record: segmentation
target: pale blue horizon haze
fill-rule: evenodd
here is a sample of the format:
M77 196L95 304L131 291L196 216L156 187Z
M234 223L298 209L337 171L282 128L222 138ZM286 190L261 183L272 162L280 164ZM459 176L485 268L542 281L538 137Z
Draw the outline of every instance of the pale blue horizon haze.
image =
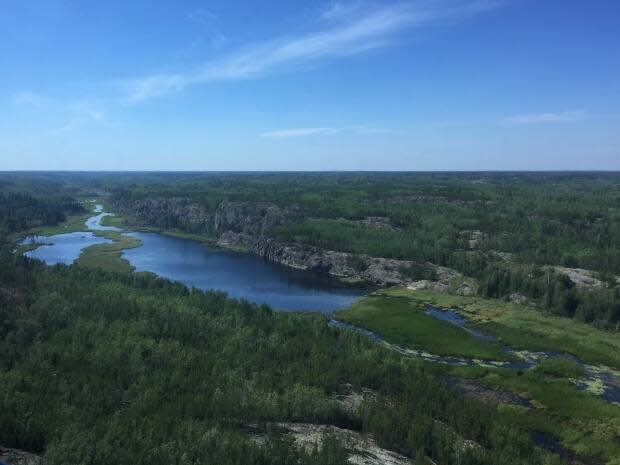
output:
M259 2L176 0L92 1L42 0L5 3L0 11L0 170L211 170L215 171L376 170L620 170L620 3L613 1L482 0Z

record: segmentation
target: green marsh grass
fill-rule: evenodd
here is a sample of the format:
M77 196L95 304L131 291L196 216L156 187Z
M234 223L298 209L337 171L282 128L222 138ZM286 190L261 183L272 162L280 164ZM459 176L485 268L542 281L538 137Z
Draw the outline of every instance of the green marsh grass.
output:
M359 300L346 310L337 313L336 318L351 324L365 328L382 336L389 342L413 349L424 350L438 355L459 356L487 360L512 360L511 356L502 351L498 345L484 342L476 339L464 330L450 323L438 320L426 314L423 305L410 299L387 292L377 292Z

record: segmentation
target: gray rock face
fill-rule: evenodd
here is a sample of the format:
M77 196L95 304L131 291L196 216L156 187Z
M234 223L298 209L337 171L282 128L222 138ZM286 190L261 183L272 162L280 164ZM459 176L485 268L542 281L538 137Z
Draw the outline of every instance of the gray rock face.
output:
M250 235L239 233L235 233L231 231L226 231L220 235L217 244L221 247L241 246L245 248L251 248L254 243L254 238Z
M209 234L218 238L218 244L222 246L241 246L250 250L259 256L290 267L327 273L335 277L370 283L380 286L402 285L412 282L400 272L409 267L415 262L409 261L374 257L327 250L311 247L281 243L268 237L269 231L275 227L285 224L300 213L294 209L284 209L270 203L258 202L234 202L224 201L219 204L213 213L209 213L199 205L186 198L159 198L137 201L116 201L114 207L122 214L127 215L148 226L180 229L187 232ZM446 268L428 264L434 267L439 281L446 283L455 276L455 272ZM363 220L373 227L391 227L387 218L371 217ZM443 284L440 289L447 288L447 284Z
M149 199L137 201L116 201L113 206L118 212L124 215L130 216L144 225L165 228L175 228L194 233L207 233L211 231L212 227L212 217L197 204L192 202L186 198L174 198L165 198Z
M230 231L237 233L259 237L265 235L267 231L274 227L284 224L291 215L289 211L281 208L276 205L267 203L234 202L222 201L218 207L213 217L213 228L216 233L221 234Z
M466 296L471 296L475 295L475 290L467 283L463 283L458 286L458 287L455 292L457 295Z
M480 248L480 243L486 239L486 234L479 230L465 230L459 232L459 237L466 249L470 250L474 250Z
M510 302L522 305L524 305L528 303L528 299L525 295L518 293L512 293L509 297Z
M196 203L187 198L178 198L160 198L135 201L116 201L113 206L119 213L130 216L144 225L165 228L175 228L187 232L212 234L218 236L228 232L256 236L262 236L271 228L282 224L291 216L291 212L269 203L234 202L222 201L214 212L210 213Z
M268 238L260 238L253 245L253 249L256 254L267 259L295 268L324 272L339 278L349 278L383 286L404 284L408 281L401 273L401 269L411 266L411 261L380 258L319 249L314 247L305 247L283 244Z
M8 465L39 465L41 461L40 457L32 453L17 449L4 448L0 446L0 462L5 463Z

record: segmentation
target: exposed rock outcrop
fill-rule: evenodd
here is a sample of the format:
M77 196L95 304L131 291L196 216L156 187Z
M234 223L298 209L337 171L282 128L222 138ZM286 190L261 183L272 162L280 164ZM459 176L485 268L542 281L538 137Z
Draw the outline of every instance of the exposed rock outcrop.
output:
M400 195L392 198L389 201L394 204L407 204L411 203L424 204L440 204L463 205L473 202L465 200L450 198L444 196L424 195Z
M339 394L337 394L335 398L337 403L343 411L353 415L359 415L364 405L372 401L376 398L376 392L367 388L362 388L359 392L354 390L352 384L344 383L339 388Z
M221 234L230 231L243 234L260 237L265 235L272 228L284 224L292 215L291 211L283 209L274 204L262 202L257 203L243 202L234 202L222 201L218 207L213 218L213 226L216 233Z
M40 465L41 459L38 455L25 451L17 449L4 448L0 446L0 463L4 463L8 465Z
M187 232L211 234L216 236L229 232L254 236L262 236L271 228L281 225L294 214L292 210L283 209L274 204L262 202L257 203L249 202L236 202L222 201L212 213L208 212L205 208L187 198L172 197L174 198L160 198L140 200L124 200L120 198L116 198L113 203L115 209L120 213L131 217L143 225L165 228L176 228Z
M459 232L459 237L466 249L471 250L475 250L479 248L482 241L486 239L486 234L479 230L465 230Z
M589 270L577 268L571 268L558 266L550 267L555 271L568 277L575 285L579 289L599 289L607 286L605 283L595 277L593 272Z
M330 425L323 425L304 423L280 423L276 425L282 433L291 435L297 447L312 450L316 447L320 447L327 436L335 436L346 448L349 455L347 461L353 465L407 465L411 463L410 459L400 454L383 448L378 445L372 436L367 435L354 431ZM266 436L255 430L251 437L257 443L261 444L265 442Z
M265 202L240 202L222 201L212 213L207 212L204 208L187 198L161 198L141 200L125 200L117 197L113 202L115 209L120 213L131 217L142 224L167 229L180 229L187 232L207 234L216 237L219 245L226 247L242 247L264 258L293 268L323 272L335 277L382 286L410 284L414 279L405 272L415 264L411 261L374 257L361 254L353 254L279 242L269 237L270 231L299 216L300 211L296 208L282 208L274 204ZM422 265L431 268L437 276L436 289L446 290L450 281L457 273L452 270L430 264ZM370 227L392 228L388 218L380 217L368 217L360 222ZM462 290L468 295L469 289Z
M473 286L466 282L462 282L456 289L455 292L457 295L464 296L472 296L476 294L476 291Z
M462 394L479 400L485 403L495 405L503 404L516 405L529 409L533 408L532 402L516 394L511 391L499 388L491 388L483 384L479 381L454 377L450 379L452 387Z
M510 302L521 305L524 305L528 303L529 299L524 295L520 293L512 293L509 297Z
M338 221L347 223L352 224L357 224L377 229L391 230L392 231L399 229L393 225L388 217L372 216L368 216L363 219L359 220L351 220L344 218L339 218Z
M411 261L372 257L365 255L355 255L343 252L330 251L317 248L283 244L268 238L260 238L253 244L253 250L256 254L269 260L295 268L323 272L339 278L351 278L378 285L399 285L404 283L408 280L402 275L401 270L411 265Z
M409 283L407 286L408 289L413 290L432 290L438 292L448 292L450 286L443 282L437 281L423 280L419 280Z
M118 213L131 217L142 225L164 228L178 228L187 231L209 233L212 229L212 216L207 213L202 207L186 198L173 197L171 198L160 198L128 201L116 198L113 202L113 206Z

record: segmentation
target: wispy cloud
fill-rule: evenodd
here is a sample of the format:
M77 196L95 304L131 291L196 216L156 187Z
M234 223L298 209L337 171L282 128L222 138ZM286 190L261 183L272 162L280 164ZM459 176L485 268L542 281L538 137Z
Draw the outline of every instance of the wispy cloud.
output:
M219 47L227 41L227 37L221 33L217 26L218 18L216 14L209 10L203 8L199 8L192 11L187 15L187 19L192 23L196 25L200 28L200 35L201 39L195 39L191 46L195 46L203 41L203 37L207 39L208 43L215 47Z
M30 91L20 91L11 96L10 100L12 105L19 108L39 108L47 105L51 102L47 98L37 93Z
M502 123L506 125L530 125L535 124L558 123L573 122L586 119L588 115L585 111L581 110L577 111L555 112L514 115L503 118Z
M288 129L265 132L259 135L263 138L274 139L305 137L317 135L323 135L334 134L340 131L339 129L326 127L318 127L314 128L302 128Z
M63 133L86 125L92 123L101 123L108 124L106 117L105 107L101 101L83 99L65 102L36 93L28 90L24 90L16 93L10 97L11 104L17 113L27 115L28 118L36 117L42 114L51 115L58 121L64 121L60 125L50 129L49 132L54 134Z
M387 45L395 34L407 28L413 28L439 21L454 20L478 14L502 5L504 2L496 0L460 1L448 4L443 0L431 2L421 8L418 4L407 3L378 8L352 20L339 23L337 27L300 36L272 40L256 44L251 44L219 60L209 62L192 72L169 74L157 74L124 82L127 102L134 103L180 91L191 85L216 81L249 78L270 72L287 65L292 65L320 59L356 54ZM346 9L343 5L332 7L331 16L343 16Z
M321 11L321 18L328 20L340 20L348 18L355 14L358 14L365 5L362 1L352 1L346 2L338 1L334 1Z
M187 16L188 19L201 25L210 25L217 20L217 16L211 11L203 8L199 8L190 12Z
M260 137L270 139L276 139L289 138L304 137L320 135L331 135L339 133L348 132L358 134L384 134L393 133L392 130L383 128L363 125L356 126L352 126L333 128L335 127L318 127L304 128L284 129L265 132L259 135Z

